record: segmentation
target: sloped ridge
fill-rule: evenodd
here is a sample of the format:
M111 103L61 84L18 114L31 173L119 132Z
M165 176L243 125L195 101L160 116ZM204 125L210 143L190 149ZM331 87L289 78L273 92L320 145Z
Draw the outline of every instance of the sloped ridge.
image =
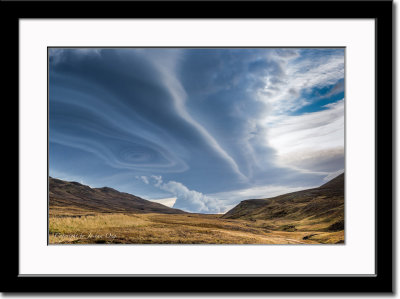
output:
M187 213L177 209L170 208L161 204L149 201L139 197L126 193L120 192L114 189L108 187L94 188L75 182L69 182L49 177L49 209L52 213L63 214L100 213L128 212L133 213L152 213L175 214Z
M344 178L344 174L345 173L341 174L330 181L326 183L319 187L321 189L331 189L344 190L345 179Z
M318 188L304 190L286 194L271 198L246 200L240 203L221 217L233 219L262 219L267 220L280 218L285 219L299 220L307 218L314 219L324 219L324 221L344 221L344 173L335 178Z

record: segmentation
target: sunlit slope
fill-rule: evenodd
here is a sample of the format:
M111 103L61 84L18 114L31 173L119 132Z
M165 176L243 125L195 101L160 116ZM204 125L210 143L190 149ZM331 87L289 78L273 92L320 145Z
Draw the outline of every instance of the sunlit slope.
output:
M120 192L114 189L106 187L102 188L94 188L75 182L69 182L49 177L49 210L50 214L67 215L84 215L91 212L96 213L113 213L117 212L142 213L180 214L186 212L176 209L170 208L161 204L149 201L127 193Z
M318 188L310 189L286 194L271 198L261 199L252 199L243 201L221 217L228 219L267 220L293 222L292 224L288 224L286 230L293 230L300 229L307 224L319 225L319 230L332 231L344 230L344 174L342 174Z

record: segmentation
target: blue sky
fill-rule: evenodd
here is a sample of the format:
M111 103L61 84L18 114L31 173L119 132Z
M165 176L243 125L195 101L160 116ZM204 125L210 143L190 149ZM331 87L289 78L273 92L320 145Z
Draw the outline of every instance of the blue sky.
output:
M191 212L212 213L223 213L245 199L267 197L320 185L344 171L344 49L338 49L169 49L165 48L109 49L57 49L49 49L49 164L50 176L98 187L106 186Z

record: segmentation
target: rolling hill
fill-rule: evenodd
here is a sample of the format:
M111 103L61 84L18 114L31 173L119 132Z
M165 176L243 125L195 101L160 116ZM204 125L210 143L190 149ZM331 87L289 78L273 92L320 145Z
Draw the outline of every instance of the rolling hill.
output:
M57 179L49 178L49 244L244 244L341 244L345 243L344 224L344 174L317 188L300 191L265 199L252 199L243 201L224 215L188 213L175 209L106 187L102 188L92 188L76 182L68 182Z
M287 222L300 223L305 220L309 223L318 223L322 225L322 230L329 231L339 231L344 229L344 175L343 173L325 184L317 188L304 190L286 194L271 198L261 199L252 199L243 201L221 217L227 219L264 220L274 220L276 221L283 220ZM281 228L285 230L296 230L295 225L286 225Z
M161 204L149 201L127 193L120 192L114 189L108 187L98 188L94 188L75 182L69 182L49 177L49 210L50 214L78 215L92 213L118 213L122 212L139 213L182 214L187 212L176 209L170 208Z

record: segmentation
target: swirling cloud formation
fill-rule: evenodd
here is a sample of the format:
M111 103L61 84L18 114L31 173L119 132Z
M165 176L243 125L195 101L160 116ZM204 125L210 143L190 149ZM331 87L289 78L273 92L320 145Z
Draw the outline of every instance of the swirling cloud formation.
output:
M264 186L281 186L282 191L305 186L315 186L324 182L324 178L344 170L344 49L184 49L154 48L124 49L49 49L49 129L50 175L63 174L64 178L82 177L93 186L106 185L147 198L177 198L174 207L196 212L218 213L241 200L253 190L268 190ZM227 198L215 198L215 194L227 195L236 190L241 196L230 202ZM162 176L162 184L154 183L154 178Z

